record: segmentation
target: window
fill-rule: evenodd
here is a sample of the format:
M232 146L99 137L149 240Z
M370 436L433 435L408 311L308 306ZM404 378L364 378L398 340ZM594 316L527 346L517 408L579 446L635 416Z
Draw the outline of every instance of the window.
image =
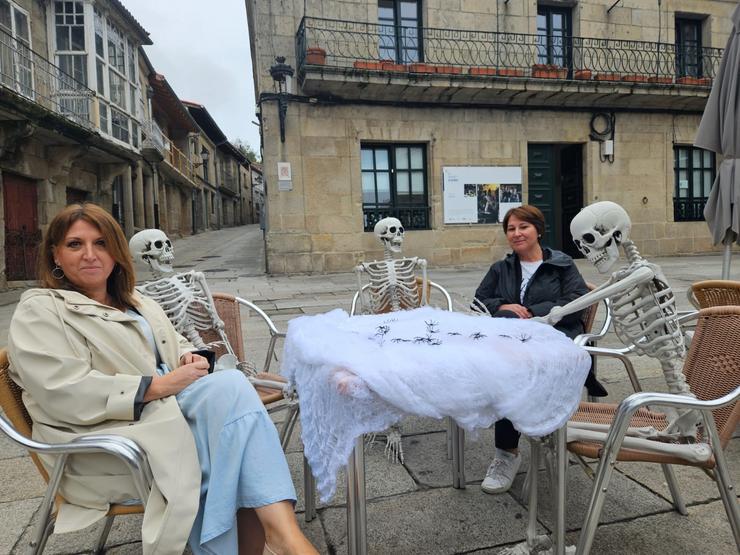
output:
M87 60L85 38L85 28L84 3L79 1L72 2L68 1L57 1L54 8L55 18L55 33L57 57L57 62L62 71L71 76L82 84L87 85L87 70L86 66Z
M20 8L6 0L0 0L0 81L7 86L28 97L33 97L33 84L31 50L29 23L28 14Z
M139 136L138 106L140 99L137 47L121 29L108 18L104 10L99 10L89 1L54 1L54 38L57 63L61 70L86 86L90 86L96 91L100 117L99 125L102 132L111 137L137 147ZM68 102L72 109L80 103L79 95L71 94L78 89L70 84L70 91L60 102L62 109ZM88 55L95 58L88 76Z
M570 55L571 28L572 28L570 8L557 7L545 5L538 5L537 24L537 64L552 64L568 68L571 64Z
M416 0L378 0L378 17L379 49L380 59L391 60L404 64L422 61L420 2Z
M713 152L690 146L674 146L675 170L674 221L703 221L703 210L716 175L715 156Z
M396 145L362 145L361 150L361 164L364 231L372 231L376 222L381 219L389 216L398 218L406 229L429 229L429 210L428 201L425 145Z
M687 76L694 77L702 77L702 47L701 20L697 19L681 18L677 17L675 34L676 38L676 70L679 77Z

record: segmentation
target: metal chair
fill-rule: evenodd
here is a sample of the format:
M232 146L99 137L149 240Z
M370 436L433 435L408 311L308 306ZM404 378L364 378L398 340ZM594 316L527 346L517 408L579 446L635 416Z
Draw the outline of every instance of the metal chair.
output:
M31 553L38 554L43 552L48 538L53 532L56 515L56 506L65 501L58 491L68 457L72 455L87 453L105 453L119 458L129 469L140 500L147 500L153 479L145 454L135 442L122 436L101 434L77 439L65 444L48 444L31 439L32 435L32 421L22 401L22 389L9 377L7 349L0 349L0 405L6 417L0 416L0 430L14 443L26 449L29 453L39 472L48 485L38 512L39 518L30 543ZM115 516L144 513L144 504L140 503L132 505L111 504L93 553L102 553ZM56 462L50 477L37 454L56 455Z
M689 300L697 309L717 306L740 305L740 282L729 280L706 280L693 283L687 292Z
M270 339L263 368L256 376L255 388L269 413L287 409L288 414L280 431L280 439L282 447L286 448L298 417L298 403L296 399L286 398L283 386L275 386L274 384L287 384L287 380L278 374L269 373L270 366L274 358L277 340L285 337L285 333L280 332L266 313L252 302L229 294L213 292L212 296L217 313L224 323L224 330L231 346L239 361L246 361L246 355L242 325L242 307L254 312L265 322L270 334ZM220 337L215 330L208 330L200 334L206 343L211 343L218 357L227 352L224 346L219 343Z
M617 461L655 462L662 465L677 510L686 515L686 509L681 497L670 464L697 466L713 473L737 545L740 550L740 514L723 451L740 420L740 342L740 306L722 306L702 310L698 312L696 330L684 366L686 380L697 399L664 393L635 393L617 405L583 403L572 419L576 421L610 424L610 430L603 444L580 441L568 443L568 448L572 453L600 460L594 483L590 502L577 550L579 554L589 554L613 470ZM658 406L694 409L699 410L704 424L698 440L708 445L712 452L710 459L701 463L680 454L655 453L664 443L654 442L656 446L649 451L632 446L625 448L623 444L628 426L652 425L657 429L664 429L668 421L664 414L652 410ZM691 449L691 445L684 445L687 451Z

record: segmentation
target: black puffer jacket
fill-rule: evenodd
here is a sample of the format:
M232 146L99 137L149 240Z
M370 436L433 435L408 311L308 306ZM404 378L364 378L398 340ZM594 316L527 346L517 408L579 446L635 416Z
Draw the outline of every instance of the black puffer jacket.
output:
M520 304L529 309L533 316L546 316L554 306L562 306L588 292L586 284L576 267L571 257L559 251L544 247L543 252L543 263L532 276L524 296L524 300L520 302L521 267L518 256L514 253L510 254L504 259L493 264L477 289L474 296L485 305L492 315L504 304ZM582 311L564 317L555 327L572 338L583 332Z

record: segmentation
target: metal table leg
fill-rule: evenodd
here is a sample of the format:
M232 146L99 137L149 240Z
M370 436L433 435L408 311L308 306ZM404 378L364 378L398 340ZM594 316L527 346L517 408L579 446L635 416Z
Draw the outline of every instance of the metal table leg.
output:
M362 435L355 440L354 448L347 465L347 529L348 551L349 555L367 555L367 529L365 483L364 443L364 439Z
M449 419L452 442L452 462L453 488L458 489L465 489L466 485L465 477L464 464L465 432L461 429L454 420Z
M554 555L565 555L565 516L566 494L566 483L568 462L566 445L567 439L567 430L565 425L555 432L556 465L555 480L556 478L555 491L555 526L553 532Z

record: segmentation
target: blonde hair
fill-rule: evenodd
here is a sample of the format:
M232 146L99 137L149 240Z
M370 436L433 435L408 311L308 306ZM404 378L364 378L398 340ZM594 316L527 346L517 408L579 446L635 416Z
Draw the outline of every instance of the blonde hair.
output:
M56 265L54 261L54 248L62 244L70 228L75 222L83 220L97 228L103 236L107 252L116 263L107 281L107 290L117 307L133 307L138 305L134 298L135 274L127 241L121 227L111 214L97 204L87 203L73 204L66 207L55 216L50 223L40 246L38 261L38 278L43 288L79 291L65 276L58 280L52 273Z

